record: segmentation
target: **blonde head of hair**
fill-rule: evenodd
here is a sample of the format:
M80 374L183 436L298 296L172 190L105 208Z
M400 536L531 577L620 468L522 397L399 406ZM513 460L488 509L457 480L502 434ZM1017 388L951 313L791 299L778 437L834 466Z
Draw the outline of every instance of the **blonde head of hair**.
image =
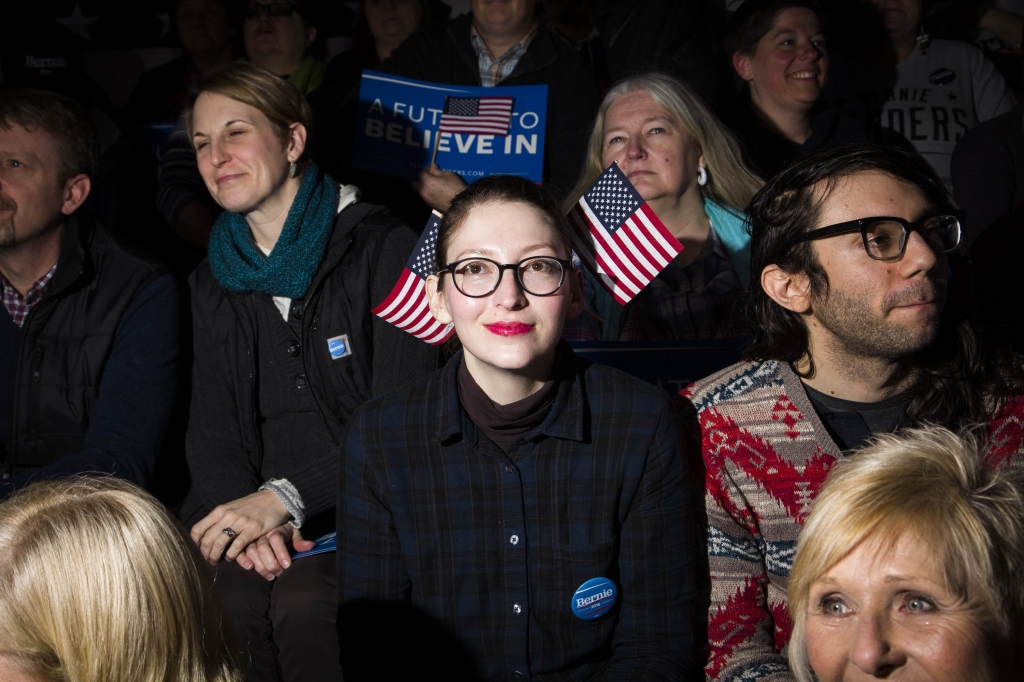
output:
M646 92L682 126L701 148L707 165L708 183L700 188L703 196L719 204L742 212L764 182L743 163L739 145L732 133L719 121L703 101L684 84L672 76L655 72L622 80L608 90L598 111L589 139L584 167L576 186L569 195L564 205L566 211L570 210L603 172L604 132L609 108L620 97L635 91Z
M221 611L213 595L212 577L194 545L156 499L130 483L114 478L77 478L33 484L0 505L0 656L33 679L66 682L106 682L119 679L137 682L240 682L240 676Z
M1023 644L1020 628L1024 614L1024 584L1018 573L1024 562L1024 479L1019 472L989 467L977 440L969 434L958 436L947 429L931 426L878 437L871 444L837 464L824 485L800 535L788 587L788 607L794 626L789 648L790 667L800 682L813 681L805 640L811 585L863 543L885 550L907 534L927 546L944 569L946 585L978 616L977 622L998 640Z
M299 122L310 134L313 124L312 110L304 95L284 79L268 70L249 62L231 62L208 74L188 96L185 108L185 127L190 144L194 144L192 138L194 130L194 110L197 99L204 93L220 95L255 108L263 114L282 143L282 148L288 147L291 125ZM296 163L299 170L304 170L311 160L308 143Z

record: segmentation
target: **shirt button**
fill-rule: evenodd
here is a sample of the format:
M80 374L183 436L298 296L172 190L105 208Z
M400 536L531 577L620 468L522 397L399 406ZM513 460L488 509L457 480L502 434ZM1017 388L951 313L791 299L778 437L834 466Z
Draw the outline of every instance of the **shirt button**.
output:
M300 346L298 342L292 340L289 344L286 350L287 354L292 357L297 357L300 353Z
M505 468L506 473L513 473L514 470L512 466L510 465L506 465Z
M514 534L510 537L510 543L513 545L517 545L519 541L519 536Z
M523 674L519 671L514 671L513 676L512 674L513 679L517 680L521 680L524 678Z
M300 390L304 390L308 388L308 382L306 377L304 374L300 374L295 377L295 387Z
M514 603L512 608L514 613L518 615L522 613L522 608L518 603Z

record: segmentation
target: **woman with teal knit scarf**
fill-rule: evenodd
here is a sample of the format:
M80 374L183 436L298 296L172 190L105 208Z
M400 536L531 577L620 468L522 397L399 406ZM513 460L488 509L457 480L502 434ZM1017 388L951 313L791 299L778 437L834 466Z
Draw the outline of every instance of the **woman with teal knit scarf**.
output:
M606 93L591 133L586 163L576 189L568 196L567 211L611 163L615 161L645 201L684 247L673 262L626 306L619 305L599 284L588 277L585 289L585 312L567 324L565 337L574 341L675 341L741 336L747 329L735 313L736 304L750 285L749 241L743 209L763 183L744 163L736 140L690 88L669 75L654 73L620 81Z
M186 107L186 126L203 180L214 200L224 209L210 237L208 258L191 277L195 360L186 453L193 483L180 512L203 556L216 567L216 585L235 628L249 680L341 679L335 621L337 602L333 552L292 559L292 552L312 549L314 539L334 529L340 442L348 416L366 399L397 388L437 367L435 349L373 316L369 309L388 296L416 242L416 234L381 208L358 202L358 189L340 185L309 162L306 144L312 119L307 101L294 87L272 73L250 63L235 62L206 77Z

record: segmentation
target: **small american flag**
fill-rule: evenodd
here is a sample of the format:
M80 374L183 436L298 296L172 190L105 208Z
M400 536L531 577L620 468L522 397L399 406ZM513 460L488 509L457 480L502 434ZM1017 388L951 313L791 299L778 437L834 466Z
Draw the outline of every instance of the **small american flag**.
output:
M371 311L387 322L433 345L442 343L453 335L453 324L443 325L431 314L425 290L425 278L435 272L435 248L441 216L438 212L434 211L430 218L397 283L386 299Z
M683 246L669 231L645 202L614 162L583 196L568 215L572 227L574 248L583 263L608 292L621 304L625 305L659 274L682 251Z
M439 132L482 134L489 134L507 136L510 128L514 98L493 96L460 98L447 96L439 125Z

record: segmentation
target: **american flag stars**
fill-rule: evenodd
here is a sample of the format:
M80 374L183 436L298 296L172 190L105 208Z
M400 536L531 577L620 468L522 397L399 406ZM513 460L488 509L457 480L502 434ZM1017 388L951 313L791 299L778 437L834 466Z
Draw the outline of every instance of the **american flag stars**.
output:
M569 215L573 231L574 248L584 265L598 281L620 304L624 305L635 296L675 258L683 247L661 222L614 162L581 198Z
M437 321L430 311L425 289L425 279L435 272L435 250L441 215L434 210L398 281L387 298L371 310L380 318L428 343L436 345L444 342L455 332L452 324L444 325Z

